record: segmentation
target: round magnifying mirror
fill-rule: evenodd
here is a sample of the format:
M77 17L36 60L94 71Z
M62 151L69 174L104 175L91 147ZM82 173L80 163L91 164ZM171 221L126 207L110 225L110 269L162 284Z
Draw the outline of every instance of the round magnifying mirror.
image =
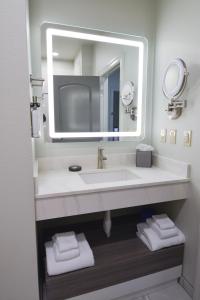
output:
M165 71L163 79L163 87L162 85L164 95L170 100L175 99L177 99L182 93L185 87L186 82L187 78L187 72L186 65L182 59L178 58L178 59L173 60L168 66Z
M135 91L134 84L132 81L129 81L125 83L122 89L121 95L121 99L124 106L127 107L131 105L133 103Z

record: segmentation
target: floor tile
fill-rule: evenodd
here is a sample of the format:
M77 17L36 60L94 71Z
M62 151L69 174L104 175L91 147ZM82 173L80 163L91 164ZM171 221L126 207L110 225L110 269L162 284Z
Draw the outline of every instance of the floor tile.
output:
M189 296L179 284L174 284L170 286L162 289L161 290L154 293L149 294L149 300L191 300L191 298Z

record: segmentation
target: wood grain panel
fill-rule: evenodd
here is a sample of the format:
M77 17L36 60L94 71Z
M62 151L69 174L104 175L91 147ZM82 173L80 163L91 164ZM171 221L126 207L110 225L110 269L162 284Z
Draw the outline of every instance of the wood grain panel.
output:
M48 276L45 270L43 279L45 291L45 299L50 300L61 300L65 299L86 293L134 279L157 272L180 265L182 264L183 256L184 246L180 245L164 249L154 252L149 251L145 245L136 237L136 220L132 216L127 217L121 217L113 219L112 235L110 239L107 239L102 229L102 223L98 221L91 222L80 224L66 225L59 231L72 230L79 232L84 232L90 245L93 249L95 260L95 266L88 268L56 276ZM58 232L58 228L46 228L41 239L44 241L49 240L54 232ZM44 248L41 253L44 261Z

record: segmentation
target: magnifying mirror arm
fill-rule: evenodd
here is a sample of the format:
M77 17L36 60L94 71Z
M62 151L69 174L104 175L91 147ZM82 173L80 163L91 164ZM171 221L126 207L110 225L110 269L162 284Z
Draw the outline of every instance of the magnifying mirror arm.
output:
M185 108L187 104L187 101L185 100L181 100L171 99L168 104L168 106L166 110L168 113L169 118L173 120L179 118L182 113L183 108Z
M185 100L181 100L171 99L169 103L168 104L168 112L169 110L170 109L185 108L187 104L187 101Z

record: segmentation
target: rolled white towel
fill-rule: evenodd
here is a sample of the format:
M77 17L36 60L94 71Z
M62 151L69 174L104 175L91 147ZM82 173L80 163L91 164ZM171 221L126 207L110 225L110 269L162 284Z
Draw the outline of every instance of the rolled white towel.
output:
M55 259L53 248L53 241L45 243L46 252L47 270L49 276L62 274L63 273L69 272L80 269L92 266L94 265L94 258L93 253L86 239L84 234L82 233L83 234L78 234L77 237L78 244L80 251L80 256L77 257L70 260L63 261L57 262Z
M164 248L180 244L185 243L185 237L183 233L178 229L178 235L174 237L166 239L160 239L156 233L145 223L140 223L137 225L138 233L137 231L137 236L142 240L151 251L155 251Z
M55 259L57 262L62 261L68 260L78 257L80 254L80 249L78 248L70 250L64 252L60 252L58 248L57 243L54 242L53 244L53 248Z
M157 224L152 218L148 218L146 221L149 226L156 232L161 239L165 239L173 237L178 235L178 230L176 226L174 228L168 229L164 229L166 230L160 229L160 228Z
M173 221L166 215L168 214L162 214L158 215L153 215L152 217L157 224L160 228L161 229L165 230L166 229L170 229L175 227L175 225Z
M68 232L55 234L52 238L53 242L57 244L59 251L59 252L63 252L78 248L78 242L76 237L75 232L72 231Z

